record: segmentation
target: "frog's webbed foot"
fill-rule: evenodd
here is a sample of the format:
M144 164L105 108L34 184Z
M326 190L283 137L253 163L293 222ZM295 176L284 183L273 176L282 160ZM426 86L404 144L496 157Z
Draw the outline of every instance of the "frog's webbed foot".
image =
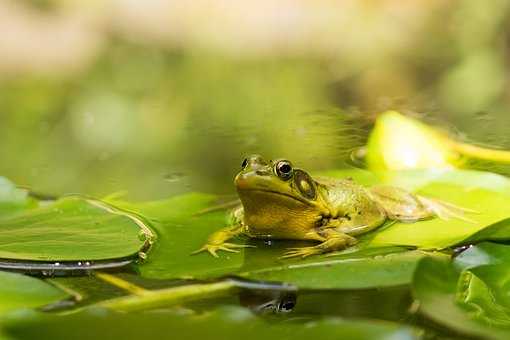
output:
M288 250L281 258L287 258L298 257L305 258L312 255L316 255L334 251L343 249L355 244L357 241L355 238L345 234L338 233L338 234L315 246L308 247L290 248Z
M234 248L245 248L254 247L256 246L240 244L229 243L213 244L207 243L199 249L191 253L191 255L193 255L206 251L210 253L213 256L217 258L219 257L217 253L217 251L222 250L228 252L236 253L240 252Z
M284 253L285 254L279 258L283 258L282 259L288 258L297 257L305 258L312 255L317 255L322 253L322 251L314 246L309 247L287 248L288 251Z
M462 207L443 201L435 199L428 198L421 196L417 196L421 203L425 205L433 214L439 218L444 220L457 219L465 221L471 223L475 223L477 222L465 216L466 213L475 214L479 214L479 212L474 210Z

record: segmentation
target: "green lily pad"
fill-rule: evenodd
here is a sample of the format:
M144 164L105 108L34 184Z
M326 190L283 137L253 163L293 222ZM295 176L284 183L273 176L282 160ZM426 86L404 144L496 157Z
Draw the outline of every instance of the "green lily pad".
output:
M493 261L497 258L503 260L509 257L508 249L504 250L497 245L486 244L470 254L464 255L464 259L457 263L464 264L469 263L468 270L460 271L457 266L445 261L440 261L428 258L424 259L419 263L415 273L412 287L414 296L419 302L419 309L422 314L440 324L463 334L494 339L507 339L510 335L510 300L507 293L510 285L510 271L505 264L476 266L474 258L478 257L481 264ZM491 253L493 260L487 261L484 254ZM493 246L499 249L489 249Z
M280 259L286 247L295 246L292 241L276 241L269 245L261 241L240 239L236 242L248 242L257 248L242 249L239 254L222 253L219 259L205 253L190 255L202 245L210 234L225 224L225 212L221 211L204 214L196 214L209 207L214 200L214 196L201 194L189 194L162 201L137 204L122 202L111 202L125 209L133 211L144 216L151 221L158 234L158 241L154 246L146 262L139 267L140 274L147 278L167 279L184 278L208 279L226 275L236 275L254 280L277 281L293 284L306 289L360 288L379 287L406 284L410 282L414 267L419 259L428 254L421 252L408 252L406 248L398 247L388 247L357 250L353 248L337 256L317 256L306 259Z
M0 218L0 258L12 260L39 261L86 261L115 259L133 256L147 246L150 231L136 217L109 207L98 201L77 197L67 197L59 200L49 205L26 211L20 214Z
M460 186L446 183L431 183L420 189L418 193L426 197L439 199L478 212L464 215L471 221L460 219L453 219L445 220L437 218L413 223L397 223L377 233L372 241L372 245L380 246L385 245L400 245L415 246L428 249L442 249L456 244L485 228L509 217L510 213L506 208L510 199L510 195L477 188Z
M205 214L198 214L203 210L215 204L216 196L204 194L192 193L181 196L174 197L166 200L143 203L134 203L115 201L110 201L110 203L143 216L149 220L156 231L158 239L152 248L146 261L139 268L141 275L150 278L166 279L171 278L207 278L216 277L232 273L239 269L243 263L243 250L238 254L222 254L222 259L217 259L209 255L204 254L192 255L191 253L199 248L206 241L208 236L215 231L225 226L227 221L225 211L217 211Z
M482 242L482 243L472 246L465 250L455 258L454 263L458 268L465 269L484 265L495 264L504 264L510 262L510 246L508 245L498 244L490 242Z
M510 240L510 218L507 218L489 226L477 232L465 239L459 242L459 244L470 244L479 242L484 241L506 241Z
M41 280L19 274L0 271L0 314L17 309L32 308L40 307L66 298L69 296L62 291L48 284Z
M300 261L284 262L279 265L274 265L248 271L241 270L238 275L251 279L267 281L275 281L292 283L302 289L353 289L378 288L410 284L416 266L420 259L426 256L448 256L441 254L435 254L416 251L406 251L405 248L387 247L379 249L366 249L337 256L312 258Z
M318 336L322 339L346 339L361 340L380 339L397 340L418 339L411 328L393 323L380 321L350 321L337 318L327 318L311 321L305 320L281 322L268 322L254 315L246 309L241 308L225 307L220 309L200 315L178 315L170 311L148 314L118 314L101 310L90 310L85 312L57 317L48 315L35 315L30 319L25 318L20 320L12 319L4 325L4 331L7 335L17 339L32 339L36 338L55 339L68 339L71 333L74 340L95 338L100 339L150 339L167 338L170 332L174 335L185 335L191 339L234 339L240 337L247 339L307 339Z
M233 242L252 244L257 248L242 249L238 254L221 252L219 260L206 253L191 255L194 250L200 248L210 234L224 226L226 222L226 211L215 211L204 214L199 213L212 207L217 200L216 196L195 193L156 202L132 203L113 200L109 203L148 218L158 235L158 240L147 260L139 269L143 277L164 279L187 278L207 279L227 275L236 275L255 280L282 281L304 288L359 288L382 287L409 283L417 261L432 253L408 252L398 245L429 248L444 248L455 244L491 224L508 216L502 208L509 198L505 191L490 191L491 188L502 188L496 183L507 183L505 178L480 172L456 171L425 176L431 182L425 182L416 172L406 176L420 179L421 193L431 197L437 197L465 207L484 211L469 217L477 220L475 224L462 220L445 221L437 219L408 224L397 223L369 234L359 247L349 249L337 256L316 256L305 259L280 259L286 248L296 246L296 241L272 241L270 245L262 241L239 238ZM330 176L350 177L362 184L376 184L376 178L368 172L355 170L342 170L326 173ZM363 249L368 242L370 249ZM466 186L461 186L464 177Z

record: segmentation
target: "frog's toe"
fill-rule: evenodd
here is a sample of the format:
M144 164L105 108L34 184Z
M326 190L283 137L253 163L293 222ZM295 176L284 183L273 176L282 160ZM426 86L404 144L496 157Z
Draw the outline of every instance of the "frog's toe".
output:
M255 246L248 245L244 245L229 243L223 243L221 244L207 244L202 247L199 249L191 253L191 255L193 255L206 251L214 257L217 258L220 256L217 253L217 251L222 250L228 252L234 253L238 253L240 251L232 248L240 248L253 247Z
M304 247L300 248L289 248L288 250L281 258L286 259L284 258L289 258L298 257L305 258L312 255L320 254L321 252L320 250L314 247Z
M223 245L230 248L256 248L256 246L252 245L240 244L228 243L224 243Z
M199 249L191 253L191 255L193 255L201 253L206 251L214 257L217 258L219 257L217 253L215 252L220 248L218 247L219 246L206 244L207 245L205 245Z
M225 246L221 246L217 248L219 249L217 250L221 250L233 253L239 253L239 250L232 249Z

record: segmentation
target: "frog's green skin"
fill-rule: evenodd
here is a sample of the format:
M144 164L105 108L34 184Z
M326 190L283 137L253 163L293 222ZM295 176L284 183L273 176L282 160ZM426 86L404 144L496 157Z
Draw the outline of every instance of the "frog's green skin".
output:
M437 216L444 218L456 217L461 219L464 209L450 204L418 196L399 188L386 186L380 186L365 188L348 179L318 178L313 179L304 171L293 167L289 161L284 160L266 161L259 155L252 155L243 162L242 170L235 178L235 183L242 205L233 212L233 225L218 231L211 235L205 245L196 252L207 251L215 257L218 250L235 252L234 248L240 248L246 246L227 242L232 237L242 234L255 238L276 239L313 240L320 242L317 246L290 249L283 257L306 256L343 249L356 243L356 236L372 230L389 220L412 222Z

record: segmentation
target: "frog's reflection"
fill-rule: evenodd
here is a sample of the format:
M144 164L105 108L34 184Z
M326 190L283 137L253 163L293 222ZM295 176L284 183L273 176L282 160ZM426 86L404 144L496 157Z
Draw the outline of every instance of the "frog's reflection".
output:
M291 292L264 291L250 290L242 290L239 296L241 305L250 309L257 314L268 314L287 313L293 310L297 302L297 297L295 293Z

